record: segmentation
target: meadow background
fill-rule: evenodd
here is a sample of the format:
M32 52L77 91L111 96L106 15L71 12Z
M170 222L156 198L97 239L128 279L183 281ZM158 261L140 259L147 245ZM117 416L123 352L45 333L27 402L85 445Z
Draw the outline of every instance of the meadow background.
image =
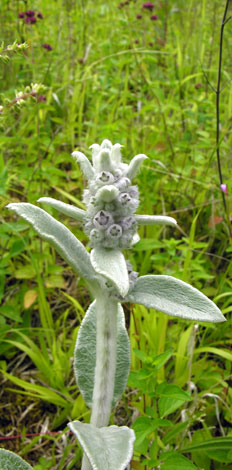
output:
M8 202L36 202L40 196L50 196L83 208L81 196L85 183L79 168L70 155L75 148L90 156L89 146L106 138L123 145L123 155L126 162L139 152L149 155L137 179L141 201L138 214L166 214L177 218L179 228L145 227L140 229L141 240L127 256L140 274L169 274L190 283L214 300L227 318L227 322L220 324L186 322L140 306L125 309L132 348L131 372L126 392L113 411L111 423L133 426L137 436L131 469L137 470L157 468L163 470L217 470L232 469L232 400L231 345L232 252L229 221L232 183L231 168L231 150L232 104L231 73L232 21L226 24L223 44L222 87L220 113L220 147L223 182L228 189L225 195L228 211L225 215L217 167L215 137L216 132L215 89L217 81L220 26L226 1L176 0L154 1L154 8L145 7L142 0L111 1L95 0L1 0L1 23L2 59L0 69L1 138L0 143L0 303L0 446L19 453L37 470L80 470L81 451L66 426L70 419L89 420L89 413L75 384L72 367L73 350L79 325L91 300L84 284L47 243L41 241L29 226L5 208ZM86 246L88 242L80 224L48 208L49 212L66 224ZM30 46L20 54L6 51L6 47L16 41ZM225 438L219 447L204 444L214 438ZM25 97L24 104L15 99L20 91ZM35 94L32 84L45 86ZM232 5L229 4L228 17L232 14Z

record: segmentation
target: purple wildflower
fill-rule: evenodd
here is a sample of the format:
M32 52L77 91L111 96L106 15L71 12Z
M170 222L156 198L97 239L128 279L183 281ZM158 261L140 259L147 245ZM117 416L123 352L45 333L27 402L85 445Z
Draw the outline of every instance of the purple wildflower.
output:
M46 102L46 97L42 95L38 95L40 96L37 96L37 102Z
M37 16L39 19L43 19L43 16L41 12L39 12L38 11Z
M154 7L154 3L150 2L147 2L143 4L143 9L147 9L148 10L153 11Z
M153 46L153 42L149 42L149 46L152 47Z
M137 19L141 19L142 17L142 15L141 14L137 14L136 17Z
M135 41L135 44L139 44L139 40L137 38Z
M18 14L18 18L24 18L25 17L25 13L24 12L21 12Z
M43 46L42 47L48 50L49 51L51 51L53 49L51 45L46 43L45 43L41 45Z
M221 184L220 187L223 193L228 194L228 192L227 185L225 184Z
M35 11L31 10L27 10L29 11L25 11L26 16L29 17L34 17L35 13Z
M153 15L149 18L154 21L158 20L158 16L157 15Z
M198 89L198 88L202 88L204 86L200 83L196 83L198 84L195 84L195 88Z
M34 24L38 21L37 20L34 16L30 17L26 17L25 22L28 24Z

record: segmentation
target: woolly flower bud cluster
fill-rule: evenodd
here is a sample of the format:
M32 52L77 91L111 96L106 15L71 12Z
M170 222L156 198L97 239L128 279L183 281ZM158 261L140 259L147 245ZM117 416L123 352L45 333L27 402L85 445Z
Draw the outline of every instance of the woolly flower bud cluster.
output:
M134 214L139 204L139 196L137 187L131 184L131 170L130 166L121 162L121 144L112 145L109 140L104 140L101 145L95 144L91 145L93 166L91 166L91 176L88 172L88 189L84 190L83 200L86 205L86 212L84 228L85 233L90 237L90 245L93 247L100 246L106 248L114 248L125 249L130 248L133 242L137 227L136 219ZM83 154L74 151L73 156L77 159L84 169ZM140 160L145 159L144 155L140 156Z

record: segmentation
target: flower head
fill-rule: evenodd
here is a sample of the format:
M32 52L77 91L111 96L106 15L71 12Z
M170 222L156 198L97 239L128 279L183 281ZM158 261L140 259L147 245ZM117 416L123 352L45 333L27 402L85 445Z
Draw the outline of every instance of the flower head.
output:
M43 95L38 95L40 96L36 96L37 100L37 102L46 102L46 97Z
M52 47L50 44L45 43L41 45L43 46L42 47L49 51L52 51L53 48Z
M153 11L155 5L153 4L155 3L149 2L145 2L143 5L143 9L146 9L150 11Z
M29 11L25 11L25 15L28 17L34 17L35 13L35 11L31 10L27 10Z
M25 20L26 23L29 24L34 24L38 21L37 20L34 16L27 16Z
M142 17L142 15L141 14L137 14L136 17L137 19L141 19Z
M137 186L131 185L131 179L137 172L141 163L147 156L143 155L135 156L130 165L123 163L121 155L121 145L117 143L114 146L109 140L105 139L101 145L94 144L90 147L92 151L92 166L85 156L79 152L74 152L73 155L80 163L88 179L88 188L84 191L84 195L83 199L86 205L86 212L84 228L85 232L90 238L90 243L91 247L100 246L107 248L114 248L125 249L130 247L133 243L133 239L137 229L137 223L134 215L139 203L139 196Z
M221 184L220 187L222 192L226 194L228 194L228 189L226 184Z
M153 15L149 18L153 21L154 21L158 20L158 16L157 15Z

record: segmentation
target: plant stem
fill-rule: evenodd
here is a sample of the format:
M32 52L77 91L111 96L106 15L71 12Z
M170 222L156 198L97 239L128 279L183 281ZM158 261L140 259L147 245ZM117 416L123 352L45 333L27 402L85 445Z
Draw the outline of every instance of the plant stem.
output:
M220 104L221 82L221 74L222 62L223 40L223 36L224 28L225 24L229 21L231 17L226 19L228 9L230 0L226 0L226 3L220 30L220 38L219 55L218 72L218 76L216 92L216 147L217 161L219 177L220 185L223 183L220 158L220 145L219 141L220 133ZM222 192L222 196L225 213L227 220L230 233L231 234L229 218L227 210L226 198L224 192Z
M103 294L100 294L96 299L97 330L96 337L96 356L95 377L93 395L93 401L91 419L89 423L97 427L107 426L109 421L112 405L114 390L116 363L117 331L117 319L118 303L109 298ZM91 465L87 457L84 454L82 465L82 470L91 470Z

